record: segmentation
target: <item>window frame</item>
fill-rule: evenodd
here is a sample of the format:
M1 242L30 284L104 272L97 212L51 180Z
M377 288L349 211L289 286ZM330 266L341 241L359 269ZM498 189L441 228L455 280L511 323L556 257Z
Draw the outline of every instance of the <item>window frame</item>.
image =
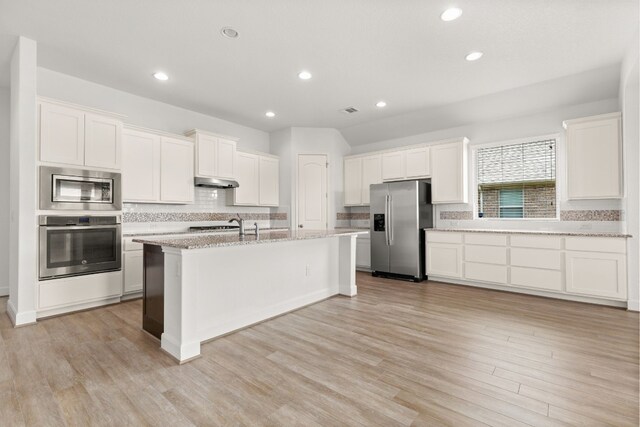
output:
M470 192L472 196L473 219L483 221L496 221L500 222L507 221L541 221L548 222L559 221L559 199L560 195L558 166L562 157L560 155L560 147L563 142L561 133L555 133L514 139L491 142L471 145L470 167L471 181L472 187ZM544 140L548 140L553 138L556 142L555 147L556 152L555 173L555 216L551 218L497 218L479 217L478 194L477 159L479 149L526 143Z

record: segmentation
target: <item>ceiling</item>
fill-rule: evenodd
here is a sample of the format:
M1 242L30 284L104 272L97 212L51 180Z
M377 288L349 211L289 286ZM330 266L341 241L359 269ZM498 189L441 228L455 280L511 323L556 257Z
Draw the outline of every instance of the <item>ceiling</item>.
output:
M0 84L8 85L8 60L17 34L37 40L39 66L267 131L293 126L334 127L347 132L369 123L457 102L599 68L619 64L638 26L638 0L376 0L135 0L0 0ZM438 16L453 3L464 11L461 19L444 23ZM230 25L241 33L238 39L223 38L219 30ZM484 51L484 57L475 63L463 60L467 53L474 50ZM150 76L159 69L171 76L168 82L158 82ZM298 80L297 73L305 68L314 75L310 81ZM349 115L339 111L354 105L360 112ZM383 110L374 106L381 99L389 104ZM268 109L277 112L272 120L263 115Z

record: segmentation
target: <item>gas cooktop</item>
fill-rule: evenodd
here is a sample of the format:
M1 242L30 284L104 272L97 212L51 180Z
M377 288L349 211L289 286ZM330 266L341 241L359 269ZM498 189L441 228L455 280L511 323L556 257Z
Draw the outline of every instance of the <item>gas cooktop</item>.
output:
M194 226L189 228L189 231L205 231L228 230L232 230L240 228L238 227L240 226L228 225L213 225L211 226Z

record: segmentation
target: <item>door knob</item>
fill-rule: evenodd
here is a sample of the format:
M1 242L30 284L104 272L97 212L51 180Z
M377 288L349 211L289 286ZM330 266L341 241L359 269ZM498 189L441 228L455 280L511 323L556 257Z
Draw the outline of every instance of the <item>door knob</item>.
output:
M298 226L299 228L303 228L303 224L299 224Z

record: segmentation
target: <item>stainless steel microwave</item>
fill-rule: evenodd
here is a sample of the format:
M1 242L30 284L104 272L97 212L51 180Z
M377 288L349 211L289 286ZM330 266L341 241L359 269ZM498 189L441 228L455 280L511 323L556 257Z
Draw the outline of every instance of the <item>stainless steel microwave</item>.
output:
M118 211L122 209L121 186L121 175L117 173L67 168L40 166L40 201L39 205L41 210L107 210Z

